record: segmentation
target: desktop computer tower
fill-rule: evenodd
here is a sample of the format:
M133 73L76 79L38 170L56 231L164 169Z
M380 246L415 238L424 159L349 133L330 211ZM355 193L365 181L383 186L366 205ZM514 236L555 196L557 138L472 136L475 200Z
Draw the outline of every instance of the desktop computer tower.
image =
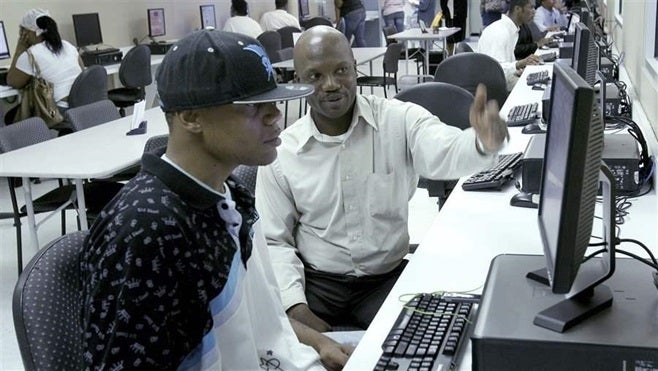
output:
M609 168L613 174L615 179L616 192L621 195L630 194L636 192L639 186L639 153L637 141L629 134L623 134L606 134L604 138L603 161ZM546 134L535 134L530 140L524 152L522 160L522 170L521 191L539 195L540 189Z
M573 42L560 42L559 45L559 50L558 57L561 59L569 59L573 58L573 54L574 44Z
M157 42L156 43L152 43L146 44L149 48L152 55L161 55L166 54L169 49L173 46L173 43L169 43Z
M615 274L605 283L613 292L612 307L606 309L563 333L559 333L534 325L533 321L536 314L563 299L563 295L553 295L550 287L524 277L527 272L546 266L546 258L542 255L499 255L492 261L479 308L479 315L472 334L472 362L473 370L485 371L490 370L590 370L594 371L619 370L640 370L645 371L658 369L658 290L652 283L652 270L638 261L624 258L617 258Z
M81 53L81 58L85 66L98 65L106 65L120 63L124 54L120 50L112 48L112 49L103 50L90 52L85 52Z

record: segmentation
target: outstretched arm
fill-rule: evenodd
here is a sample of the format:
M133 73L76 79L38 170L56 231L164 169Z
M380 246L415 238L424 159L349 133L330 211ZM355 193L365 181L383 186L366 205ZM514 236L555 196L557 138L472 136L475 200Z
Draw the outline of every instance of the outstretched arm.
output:
M476 143L480 152L492 154L498 152L503 145L505 141L509 136L506 123L500 118L498 105L495 100L487 101L486 88L483 84L479 84L477 88L473 104L470 111L470 119L471 125L476 132L478 141ZM484 148L479 148L480 144Z
M319 332L290 317L290 322L299 341L314 348L320 355L323 365L330 370L339 370L343 368L354 349L354 347L341 344L335 341Z

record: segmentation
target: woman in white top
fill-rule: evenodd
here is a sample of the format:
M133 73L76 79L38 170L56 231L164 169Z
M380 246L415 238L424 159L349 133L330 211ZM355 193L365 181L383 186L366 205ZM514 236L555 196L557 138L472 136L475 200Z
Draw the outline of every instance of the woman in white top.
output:
M49 15L48 11L41 9L30 9L20 23L19 39L17 43L15 54L7 75L7 84L18 89L25 87L35 73L29 58L27 51L32 54L43 78L53 84L55 101L59 107L64 108L69 107L66 101L75 78L80 74L83 65L76 48L68 42L61 39L56 23Z

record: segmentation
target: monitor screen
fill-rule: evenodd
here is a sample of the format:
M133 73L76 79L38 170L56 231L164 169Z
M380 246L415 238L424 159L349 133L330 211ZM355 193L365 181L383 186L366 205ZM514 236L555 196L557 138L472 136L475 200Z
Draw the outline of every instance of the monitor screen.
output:
M553 292L557 294L568 293L566 303L580 294L593 288L611 275L610 264L592 261L581 266L592 235L595 208L599 184L599 175L602 171L603 133L603 123L597 111L593 88L587 83L570 67L554 64L551 94L551 122L547 130L541 185L538 221L546 262L547 276ZM535 318L535 324L561 332L578 322L560 310L547 310L548 314L543 312ZM604 241L613 242L608 233L614 233L614 221L610 220L615 211L604 212ZM550 327L557 322L567 322L566 328L559 330ZM610 201L606 205L611 204L614 211L614 202ZM580 301L586 296L580 295Z
M74 30L77 46L82 47L90 45L101 44L103 43L98 13L89 13L85 14L72 14Z
M0 21L0 60L7 59L11 58L10 57L9 47L3 21Z
M166 34L165 21L165 14L163 8L157 8L153 9L148 9L147 14L149 34L150 37L163 36Z
M309 18L310 16L309 0L299 0L299 16L300 20L305 20Z
M214 5L200 5L201 29L205 29L210 27L213 28L217 28L216 26L215 9Z
M574 40L574 44L572 64L573 69L586 81L591 85L595 84L596 76L595 74L598 69L599 55L598 46L589 28L587 28L583 22L576 24L576 30Z

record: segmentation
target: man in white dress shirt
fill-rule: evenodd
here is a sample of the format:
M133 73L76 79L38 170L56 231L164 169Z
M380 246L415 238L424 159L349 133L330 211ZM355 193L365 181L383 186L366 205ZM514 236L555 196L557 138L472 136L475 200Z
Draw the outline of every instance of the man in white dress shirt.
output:
M223 29L225 31L244 34L253 38L257 38L263 31L259 23L248 16L248 6L245 0L232 0L231 4L231 17L226 22Z
M506 78L508 92L512 89L518 80L523 68L527 65L534 65L544 63L539 56L532 54L525 58L517 61L514 54L514 50L519 37L519 30L521 25L532 21L535 13L534 0L511 0L509 4L509 9L508 13L502 15L501 19L491 24L484 29L478 42L477 52L489 55L500 63Z
M541 5L536 10L534 21L540 31L544 32L547 31L558 31L561 29L567 29L568 21L565 15L560 12L554 5L554 0L541 0Z
M286 11L288 0L275 0L275 10L264 13L261 17L260 21L260 25L264 31L274 31L287 26L295 27L301 30L301 27L298 19Z
M486 101L486 88L479 86L471 112L471 128L464 131L445 124L417 104L356 94L356 63L348 41L340 31L327 26L316 26L303 32L294 49L294 65L299 81L315 86L315 93L306 98L311 108L309 113L283 132L277 160L269 166L259 168L256 191L257 208L263 219L263 225L284 307L289 316L319 331L325 331L336 325L349 324L367 328L405 265L404 257L408 252L408 202L416 190L419 175L432 179L452 179L472 173L492 164L507 135L507 126L500 118L497 103Z

